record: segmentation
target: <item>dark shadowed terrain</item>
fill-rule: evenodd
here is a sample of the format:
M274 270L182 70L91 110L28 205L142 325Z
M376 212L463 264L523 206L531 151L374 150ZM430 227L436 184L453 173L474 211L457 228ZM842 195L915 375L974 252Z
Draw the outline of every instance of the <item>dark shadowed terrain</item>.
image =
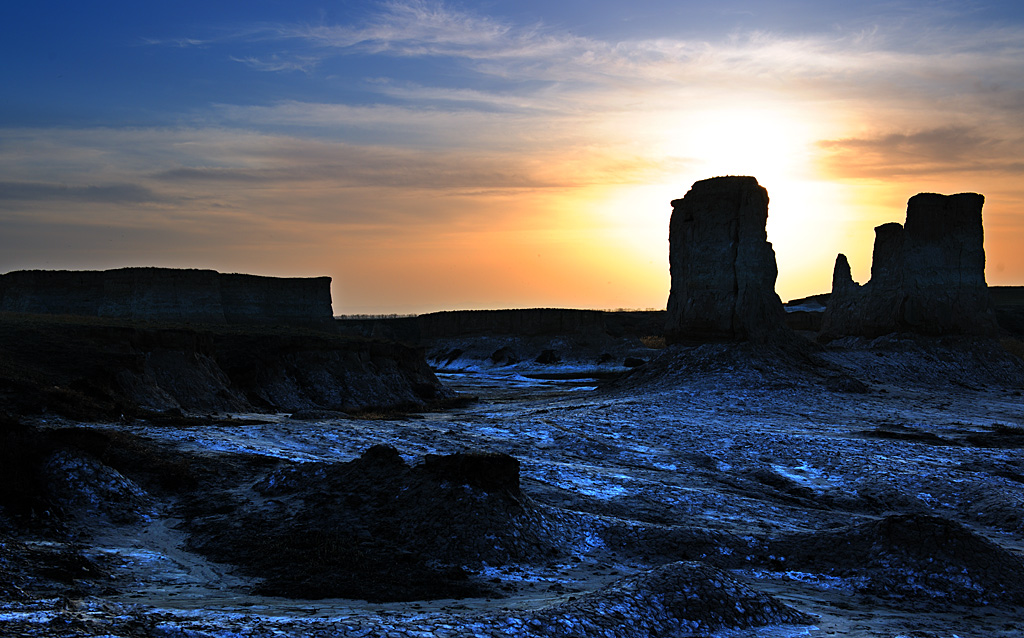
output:
M723 344L648 349L638 337L613 356L638 355L644 365L584 362L549 336L545 345L560 361L494 360L494 333L443 345L462 351L437 373L448 390L479 398L458 407L343 413L340 406L144 411L111 418L37 411L3 421L0 539L0 634L38 636L808 636L1024 636L1024 361L997 339L899 336L839 339L823 349ZM239 387L214 335L206 355ZM92 361L114 356L83 328ZM101 407L111 398L82 392Z

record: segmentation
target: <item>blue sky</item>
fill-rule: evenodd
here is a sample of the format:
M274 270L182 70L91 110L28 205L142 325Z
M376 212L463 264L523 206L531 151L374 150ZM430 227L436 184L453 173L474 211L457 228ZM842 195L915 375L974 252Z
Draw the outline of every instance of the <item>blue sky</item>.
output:
M907 198L920 191L985 193L989 283L1024 283L1024 166L1024 8L1017 2L450 2L396 0L389 2L122 3L6 2L0 10L0 86L0 270L161 265L278 275L331 275L337 312L411 312L461 307L659 307L667 296L667 201L683 195L693 181L721 173L755 174L773 197L768 232L779 256L779 294L788 297L827 291L836 252L845 252L862 282L868 272L873 225L901 220Z

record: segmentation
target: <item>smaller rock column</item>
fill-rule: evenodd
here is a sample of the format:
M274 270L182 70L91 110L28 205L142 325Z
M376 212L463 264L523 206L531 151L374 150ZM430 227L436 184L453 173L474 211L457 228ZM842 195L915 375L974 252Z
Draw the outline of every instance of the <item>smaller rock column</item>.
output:
M877 227L872 259L871 279L861 287L852 281L844 255L837 259L832 292L823 320L819 339L825 341L844 336L877 336L902 331L928 335L993 335L998 328L993 306L984 276L985 258L983 244L982 209L984 197L973 192L950 196L922 192L908 200L906 224L888 223Z

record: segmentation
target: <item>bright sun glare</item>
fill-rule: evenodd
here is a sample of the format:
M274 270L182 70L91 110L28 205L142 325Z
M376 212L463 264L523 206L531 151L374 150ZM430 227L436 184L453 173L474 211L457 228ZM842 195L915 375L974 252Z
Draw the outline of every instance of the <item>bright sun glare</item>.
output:
M782 178L790 178L801 170L806 159L804 149L809 142L807 128L794 119L768 109L726 109L701 113L688 117L675 136L676 152L683 150L699 164L709 176L722 175L753 175L765 183Z
M770 199L768 227L768 236L776 252L779 276L776 288L782 298L787 299L830 290L831 270L822 264L832 264L839 249L841 226L838 222L845 207L841 187L815 178L815 142L823 136L811 114L789 112L768 108L748 109L726 109L694 118L688 132L697 159L706 175L735 174L755 176L768 191Z
M825 137L824 122L812 114L768 106L729 108L681 114L660 122L663 140L658 151L662 156L684 159L685 173L679 173L678 182L657 188L630 188L636 197L655 209L636 220L651 227L636 233L651 248L651 238L660 237L664 242L670 200L683 196L695 180L722 175L752 175L767 189L770 197L768 235L776 251L779 274L777 291L785 299L829 290L831 282L831 269L820 264L832 264L839 249L841 226L838 222L845 214L846 205L842 187L816 178L816 141ZM615 207L621 214L623 197L616 197Z

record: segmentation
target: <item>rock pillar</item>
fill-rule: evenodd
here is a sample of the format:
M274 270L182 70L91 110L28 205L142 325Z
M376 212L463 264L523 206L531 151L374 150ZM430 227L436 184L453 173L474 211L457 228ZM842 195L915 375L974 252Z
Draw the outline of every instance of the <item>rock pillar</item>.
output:
M720 340L744 340L767 343L786 331L784 309L774 289L777 273L775 255L766 235L768 195L754 177L717 177L696 182L682 199L674 201L669 233L671 286L667 312L666 335L669 342Z
M832 294L824 316L820 339L829 340L843 336L878 336L894 332L912 332L928 335L966 334L991 335L998 330L994 310L984 276L985 258L983 244L982 208L985 197L974 193L951 195L921 193L909 199L905 226L892 222L877 227L872 260L871 278L864 286L842 282L838 274L834 277ZM835 272L841 269L838 259Z

